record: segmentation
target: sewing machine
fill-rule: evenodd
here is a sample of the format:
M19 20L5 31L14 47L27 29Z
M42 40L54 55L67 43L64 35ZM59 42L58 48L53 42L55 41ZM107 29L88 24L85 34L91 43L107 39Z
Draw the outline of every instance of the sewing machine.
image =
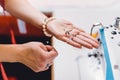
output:
M120 48L120 29L119 31L120 23L120 18L118 17L117 16L116 21L114 25L106 26L105 26L100 23L94 24L91 31L91 35L95 33L92 33L92 32L95 27L99 27L98 30L99 30L96 37L97 38L99 42L99 46L98 49L93 49L92 51L88 51L88 53L87 53L89 58L90 58L88 62L90 62L90 64L85 66L88 66L88 68L87 68L91 73L92 74L94 75L93 79L90 78L92 77L89 75L87 76L90 76L89 78L84 76L86 74L82 74L85 72L81 73L83 79L79 79L81 80L118 80L120 79L119 74L120 76L120 69L119 71L120 61L119 57L120 55L119 56ZM89 68L92 62L94 67L90 68ZM95 61L93 58L97 59ZM97 60L96 64L95 62ZM79 61L81 61L80 59ZM88 61L88 58L87 59Z

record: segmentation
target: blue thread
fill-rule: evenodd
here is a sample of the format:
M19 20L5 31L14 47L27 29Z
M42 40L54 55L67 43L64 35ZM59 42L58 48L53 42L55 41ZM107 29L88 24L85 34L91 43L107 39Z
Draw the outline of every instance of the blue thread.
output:
M104 28L101 28L100 31L101 38L104 51L104 53L106 64L106 80L114 80L114 78L111 65L109 54L106 42L105 38L104 34L105 36L104 32Z

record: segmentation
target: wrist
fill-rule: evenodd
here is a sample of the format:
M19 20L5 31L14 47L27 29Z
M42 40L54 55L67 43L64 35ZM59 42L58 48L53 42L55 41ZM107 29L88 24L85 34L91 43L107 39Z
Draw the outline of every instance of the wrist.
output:
M19 53L20 53L22 49L23 48L19 46L21 45L13 44L8 44L4 45L0 45L1 49L0 50L0 62L18 62L19 57ZM6 49L7 49L7 50L6 51Z
M51 37L52 37L52 34L49 33L47 29L48 29L48 23L56 19L55 17L49 17L51 18L46 18L45 17L44 22L42 26L43 31L46 36Z

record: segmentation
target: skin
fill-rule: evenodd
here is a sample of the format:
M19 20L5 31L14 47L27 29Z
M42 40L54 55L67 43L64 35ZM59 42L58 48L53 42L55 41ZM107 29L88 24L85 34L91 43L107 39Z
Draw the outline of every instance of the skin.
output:
M58 54L56 50L51 46L47 45L42 44L44 43L38 42L27 42L29 43L19 44L3 44L5 45L1 44L0 47L1 47L0 52L1 53L0 56L0 62L9 62L11 63L15 62L19 62L25 65L34 71L37 72L43 71L49 69L45 67L46 65L46 64L50 63L48 64L52 64L54 59Z
M40 42L27 42L29 43L19 44L0 44L0 62L11 62L11 63L15 62L19 62L25 65L31 69L36 72L44 71L47 70L46 65L48 64L52 65L53 62L55 58L58 54L54 47L46 45ZM89 49L96 48L98 47L98 41L96 40L83 30L79 28L70 22L66 20L62 19L56 19L49 21L47 24L47 31L55 37L60 40L67 43L72 46L77 47L75 48L80 48L85 47ZM44 23L44 19L48 18L43 13L36 9L32 6L31 5L27 0L5 0L5 7L6 11L8 11L11 15L30 23L35 26L39 28L37 29L42 29L42 27L41 27ZM70 35L65 34L66 30L71 30L69 31Z

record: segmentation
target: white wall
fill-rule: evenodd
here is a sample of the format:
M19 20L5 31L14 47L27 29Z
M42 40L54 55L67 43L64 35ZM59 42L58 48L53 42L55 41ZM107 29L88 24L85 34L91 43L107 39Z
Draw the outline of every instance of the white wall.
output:
M31 3L36 5L37 6L79 6L83 7L90 6L102 6L100 5L104 6L107 6L112 4L120 0L29 0Z

